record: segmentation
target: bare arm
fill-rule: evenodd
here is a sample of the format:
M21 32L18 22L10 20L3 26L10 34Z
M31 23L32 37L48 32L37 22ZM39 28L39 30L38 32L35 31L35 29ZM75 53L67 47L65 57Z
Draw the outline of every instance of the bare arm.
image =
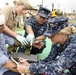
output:
M12 67L16 67L16 64L12 61L11 60L7 61L4 65L3 63L3 67L4 67L12 71L17 72L18 72L17 69L16 69Z
M14 31L10 30L5 24L4 27L4 33L5 33L13 37L16 37L17 35Z
M30 34L28 33L33 34L34 34L32 29L30 25L29 25L25 27L27 33ZM43 35L36 37L36 39L43 40L47 37L44 36Z
M42 35L35 38L38 40L45 40L46 38L46 37Z
M28 24L25 28L27 33L30 34L34 34L31 26L29 25Z

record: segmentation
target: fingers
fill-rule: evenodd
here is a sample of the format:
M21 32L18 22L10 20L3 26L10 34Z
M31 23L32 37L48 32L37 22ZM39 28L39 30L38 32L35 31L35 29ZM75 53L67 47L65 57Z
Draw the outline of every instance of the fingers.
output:
M25 64L25 61L27 61L23 58L19 58L19 63L21 64Z
M23 46L24 45L28 44L28 41L24 40L22 42Z
M21 64L17 65L17 69L20 74L23 75L24 75L22 70L21 69L21 65L19 65Z
M32 46L33 42L34 41L30 41L30 45Z
M36 48L41 49L44 45L44 43L42 42L36 42L32 44L34 45L33 46Z
M25 39L21 42L21 46L25 48L25 45L29 44L27 43L29 42Z
M24 40L25 44L28 44L28 41L26 39Z
M44 45L44 43L40 42L39 47L40 50Z

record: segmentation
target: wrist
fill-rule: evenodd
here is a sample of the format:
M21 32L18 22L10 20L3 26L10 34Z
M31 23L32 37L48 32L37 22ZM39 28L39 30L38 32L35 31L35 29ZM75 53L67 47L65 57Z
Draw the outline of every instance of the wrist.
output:
M34 34L27 34L29 35L34 37Z
M15 35L16 40L17 39L19 35Z
M25 74L30 74L29 66L26 66Z
M18 34L14 33L13 36L15 39Z

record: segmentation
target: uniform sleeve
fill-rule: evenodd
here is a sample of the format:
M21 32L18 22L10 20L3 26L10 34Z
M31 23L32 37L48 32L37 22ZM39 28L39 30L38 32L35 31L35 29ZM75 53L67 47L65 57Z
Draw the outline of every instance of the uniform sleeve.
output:
M50 75L61 75L64 70L69 68L73 65L75 64L76 60L76 36L75 38L71 38L69 41L69 43L68 43L66 48L65 49L60 55L61 56L57 56L55 60L50 61L46 63L40 63L42 62L36 63L31 64L30 68L30 72L33 73L38 73L43 74L44 73Z
M43 60L40 61L42 62L46 62L44 63L54 60L56 57L58 52L59 51L55 50L61 48L56 46L58 45L52 45L52 47L48 56Z
M1 50L0 53L0 67L9 60L9 59Z
M30 25L31 27L33 25L32 20L34 19L31 18L29 19L27 19L24 24L24 26Z
M53 44L49 54L45 59L41 60L41 62L46 63L55 59L57 56L58 55L60 54L62 50L60 49L62 49L62 45L58 44L53 45L55 44Z
M7 22L9 18L10 12L8 9L10 7L6 8L8 7L5 7L1 9L1 13L5 16L5 21Z
M4 36L6 44L11 45L11 47L14 43L14 38L8 35L4 34Z

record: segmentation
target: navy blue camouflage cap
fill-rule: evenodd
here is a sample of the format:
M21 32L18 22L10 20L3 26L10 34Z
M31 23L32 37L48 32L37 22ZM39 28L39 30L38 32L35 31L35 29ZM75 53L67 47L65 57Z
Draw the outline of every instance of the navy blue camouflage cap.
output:
M51 11L49 9L42 7L40 7L38 11L38 13L41 17L48 18L48 15Z
M51 36L55 35L57 33L61 30L68 26L68 18L66 17L56 17L54 18L49 18L48 21L48 27L49 25L48 29L44 35L48 37Z
M69 26L73 26L76 27L76 21L75 23L73 23Z

